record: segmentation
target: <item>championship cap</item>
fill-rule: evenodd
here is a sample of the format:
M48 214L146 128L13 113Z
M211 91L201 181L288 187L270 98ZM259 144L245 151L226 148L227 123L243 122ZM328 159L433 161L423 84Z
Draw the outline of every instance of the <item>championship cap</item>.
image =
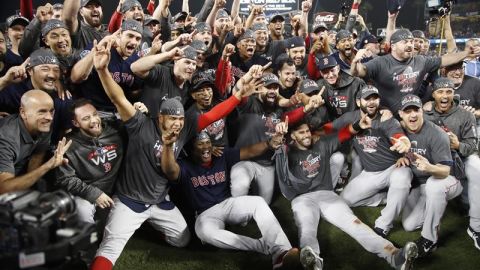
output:
M155 19L153 16L149 15L146 14L144 20L144 24L145 26L150 24L153 23L158 24L160 23L159 20Z
M141 34L143 34L143 27L141 23L135 20L129 19L125 20L124 20L121 26L122 31L126 31L129 30L137 32Z
M379 92L377 88L376 87L371 85L367 85L367 86L363 88L358 92L357 99L366 99L370 96L372 95L376 95L379 96Z
M195 138L195 141L207 140L211 140L209 135L206 131L203 131L199 132Z
M378 38L375 36L371 34L366 34L357 44L357 49L361 49L362 48L366 45L371 43L373 44L377 44L378 42Z
M47 64L51 64L60 65L58 58L56 57L50 49L41 48L36 50L30 55L30 59L27 68L32 68L39 65Z
M61 20L55 19L51 19L46 22L41 31L43 37L44 37L52 30L60 28L68 29L64 22Z
M13 15L9 17L8 17L6 21L7 27L12 27L12 26L20 24L21 25L26 26L29 24L29 20L26 18L20 15Z
M172 18L173 23L174 22L176 22L180 20L185 20L187 18L188 14L188 13L183 11L178 13Z
M182 58L186 58L195 61L197 60L197 50L192 47L188 45L186 46L185 46L183 50L184 54Z
M271 73L267 73L263 75L262 80L264 82L264 86L268 86L274 84L280 85L280 84L279 80L277 76Z
M184 110L183 106L178 97L174 98L170 98L163 101L160 107L160 109L159 113L162 115L174 115L183 116L184 114Z
M203 41L199 40L193 40L191 44L189 45L193 48L198 51L206 52L208 48L207 49L207 45Z
M217 20L223 18L228 18L229 16L229 15L226 11L225 9L220 9L217 13L215 19Z
M64 7L62 3L57 3L52 6L54 10L64 9L62 8Z
M250 29L246 29L244 33L238 38L237 42L239 42L245 39L255 39L256 37L255 32Z
M92 2L99 4L101 7L102 5L102 4L100 0L82 0L81 3L81 7L85 7L88 4Z
M284 22L285 20L285 18L281 15L278 13L275 14L271 17L269 21L270 23L274 23L278 21Z
M423 31L419 30L414 30L411 32L414 38L417 38L426 39L425 33Z
M256 31L265 30L263 31L268 31L268 29L266 25L267 24L261 23L256 23L252 25L250 29L255 32Z
M434 82L432 87L433 91L435 91L442 88L454 88L454 84L449 78L443 77L438 77Z
M342 29L343 30L338 31L336 35L336 43L337 43L341 40L345 38L353 37L352 33L350 31Z
M394 44L400 41L408 39L413 39L414 37L410 31L411 30L405 29L399 29L393 33L391 37L391 44Z
M197 31L197 33L201 33L206 31L211 33L212 31L212 30L211 26L204 22L200 22L198 23L194 26L195 31L196 29Z
M319 90L319 88L318 84L314 81L310 79L305 79L301 82L299 90L302 93L307 94L307 95L311 93Z
M192 84L193 86L191 92L194 92L198 90L204 86L211 86L212 88L215 86L214 79L212 72L208 71L205 71L199 72L194 75L192 79Z
M412 94L408 94L402 98L401 103L401 109L402 111L406 109L408 107L413 106L418 108L422 108L422 104L421 99L417 96Z
M315 33L319 33L317 32L328 30L328 29L327 25L323 22L315 22L312 27L312 32Z
M124 13L130 10L131 8L136 7L140 7L138 8L142 9L142 7L141 3L136 0L125 0L123 4L122 5L121 9L121 13Z

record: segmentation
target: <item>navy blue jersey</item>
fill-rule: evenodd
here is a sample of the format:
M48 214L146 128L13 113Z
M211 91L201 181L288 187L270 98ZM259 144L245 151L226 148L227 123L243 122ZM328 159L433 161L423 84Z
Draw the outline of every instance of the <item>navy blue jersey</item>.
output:
M133 54L128 58L124 60L114 47L111 51L111 59L109 63L108 68L115 82L119 84L127 96L134 90L139 90L142 86L142 80L133 73L130 68L131 64L141 57L136 53ZM93 69L87 80L81 83L79 89L81 96L90 100L96 108L102 111L115 111L115 107L106 94L102 86L101 82L95 69ZM89 53L92 47L92 43L79 55L83 58Z
M199 164L186 160L180 160L178 161L181 171L179 178L179 181L184 192L190 199L190 205L198 214L230 197L230 171L233 166L240 161L240 149L224 149L222 157L213 157L212 162L212 166L209 168L204 167Z

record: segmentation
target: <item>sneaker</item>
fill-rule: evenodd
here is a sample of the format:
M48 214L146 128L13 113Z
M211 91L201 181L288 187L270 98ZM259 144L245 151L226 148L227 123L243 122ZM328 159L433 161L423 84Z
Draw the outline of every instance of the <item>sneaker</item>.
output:
M413 242L409 242L405 244L405 245L395 256L394 260L395 260L396 269L405 270L412 270L413 268L413 264L414 260L418 257L418 249L417 245Z
M467 230L468 235L473 239L475 247L480 250L480 232L477 232L475 231L469 226Z
M418 250L418 257L423 257L427 255L429 253L434 251L437 247L437 243L436 243L421 236L420 238L415 241L416 246L417 244Z
M284 252L278 257L276 261L273 265L273 270L280 269L295 269L300 265L299 260L299 255L300 251L296 248L292 248L289 250Z
M389 232L388 230L384 230L384 229L378 227L374 227L374 229L373 229L375 233L383 238L385 238L386 239Z
M323 268L323 259L318 256L313 250L310 246L306 246L301 250L300 255L300 261L305 270L322 270Z

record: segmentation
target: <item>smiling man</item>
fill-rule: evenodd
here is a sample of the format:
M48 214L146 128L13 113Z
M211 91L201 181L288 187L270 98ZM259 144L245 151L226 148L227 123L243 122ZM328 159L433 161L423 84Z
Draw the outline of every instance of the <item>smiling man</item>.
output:
M464 51L456 53L446 54L440 57L427 57L420 55L414 56L414 37L408 29L399 29L391 35L391 45L392 49L390 54L377 57L363 64L361 60L372 55L365 49L359 50L352 62L351 67L351 75L356 76L365 77L366 82L371 80L378 89L382 99L382 105L386 106L395 113L399 110L402 97L408 94L419 94L425 74L433 72L442 66L447 66L461 61L468 56L480 56L480 47L469 47Z
M64 162L63 155L70 145L65 139L60 142L55 152L54 156L44 163L44 158L49 148L49 141L54 112L54 106L52 98L46 93L40 90L32 90L27 92L22 96L21 101L20 113L8 116L0 120L0 194L28 189L50 170L59 166Z
M140 58L139 54L136 51L140 44L142 37L143 25L137 21L133 20L125 20L122 24L120 34L118 40L117 47L111 49L112 59L109 64L109 69L114 79L122 88L127 94L131 94L133 91L141 88L141 82L130 69L131 64ZM83 58L75 64L71 74L71 79L73 83L79 84L80 94L84 97L91 100L93 105L99 110L101 117L113 117L113 113L115 108L108 98L103 89L97 73L93 68L93 54L91 49L95 44L91 44L80 54Z

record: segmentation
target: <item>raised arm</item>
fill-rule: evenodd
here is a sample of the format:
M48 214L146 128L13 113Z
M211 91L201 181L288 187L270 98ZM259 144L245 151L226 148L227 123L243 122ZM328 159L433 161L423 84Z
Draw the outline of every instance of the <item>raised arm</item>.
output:
M15 191L24 190L30 187L44 175L50 170L59 166L67 162L64 158L65 153L71 145L71 140L67 143L64 137L58 144L53 156L46 162L34 169L21 176L16 176L12 173L8 172L0 172L0 194L11 192Z
M0 92L5 88L10 85L16 83L18 83L27 78L26 66L27 66L29 62L29 58L26 59L22 65L9 68L6 73L3 77L0 77Z
M179 136L179 132L172 131L168 131L162 134L163 151L162 149L160 164L161 162L161 168L163 172L170 181L177 181L179 177L180 173L180 167L176 160L174 153L174 142L176 142Z
M446 54L441 57L441 65L442 67L451 65L457 63L461 61L467 57L475 58L480 56L480 46L475 46L477 47L466 47L464 51L453 53Z
M275 128L275 134L267 141L240 148L240 160L247 160L255 157L260 155L269 149L275 150L280 147L283 143L284 136L288 130L288 116L284 122L278 123Z
M231 13L231 17L234 22L239 15L240 5L240 0L234 0L232 4Z
M107 95L115 106L123 122L127 121L134 116L136 111L134 107L127 99L122 89L113 79L108 69L108 65L110 61L110 56L112 41L108 41L106 46L97 45L92 49L93 55L93 59L94 65L99 77L103 87Z
M203 5L200 11L196 16L197 20L197 23L206 21L209 14L211 10L214 5L214 0L206 0Z
M347 19L347 21L345 29L351 32L354 27L357 20L358 10L361 3L361 0L354 0L353 4L352 5L350 13Z
M367 74L367 70L364 64L361 63L361 59L371 57L371 52L365 49L360 49L355 56L351 63L351 67L350 70L352 76L365 77Z
M84 57L73 66L70 76L70 78L72 82L77 84L82 82L83 81L87 80L92 70L93 66L93 50L92 50ZM94 43L94 46L96 46L96 43Z
M62 14L62 18L66 25L70 33L73 34L77 32L78 28L78 15L80 8L80 4L81 0L65 0L64 2L64 6Z
M447 44L447 53L451 53L457 51L457 47L451 26L450 15L449 13L444 19L444 33Z
M388 10L388 17L387 21L386 34L385 39L387 43L390 43L390 39L392 34L395 32L396 26L396 21L399 11L394 13L390 13Z
M219 10L225 6L226 2L225 0L215 0L214 3L214 4L206 20L206 23L211 26L212 29L214 29L214 24L216 15Z
M179 57L183 54L183 51L177 47L173 48L170 51L158 54L146 56L138 59L138 60L132 63L130 67L133 73L141 78L146 78L151 70L156 65L169 60L173 60Z
M311 11L312 4L312 0L307 0L302 2L302 13L301 17L300 22L299 36L306 38L309 32L308 23L308 18L310 9Z

